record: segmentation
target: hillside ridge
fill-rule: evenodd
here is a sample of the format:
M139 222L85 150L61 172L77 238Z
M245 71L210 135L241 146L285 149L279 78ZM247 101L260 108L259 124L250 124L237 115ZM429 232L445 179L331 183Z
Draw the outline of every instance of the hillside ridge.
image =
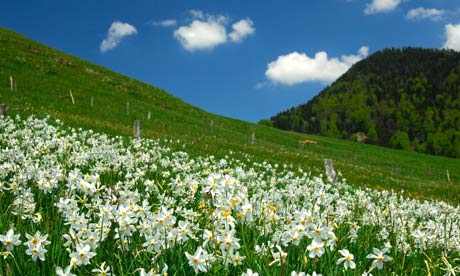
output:
M166 140L172 150L185 151L192 156L212 156L223 159L230 157L249 163L272 164L307 171L316 176L324 176L324 159L332 159L336 170L352 185L400 191L404 190L406 195L417 198L441 199L456 203L460 202L460 185L450 185L460 183L460 159L455 159L403 152L374 146L324 137L284 131L278 129L215 115L190 105L160 89L132 79L81 59L43 45L12 31L0 27L0 104L7 104L7 115L26 117L33 115L40 117L50 116L73 128L89 129L117 136L133 136L133 122L140 119L140 137ZM10 75L16 83L16 91L10 91ZM311 140L318 143L301 146L300 141ZM446 170L450 173L451 183L447 183Z

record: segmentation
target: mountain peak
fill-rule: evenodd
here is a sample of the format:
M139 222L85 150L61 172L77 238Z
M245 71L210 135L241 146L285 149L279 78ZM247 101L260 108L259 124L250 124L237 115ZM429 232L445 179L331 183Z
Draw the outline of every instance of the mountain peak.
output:
M360 134L366 134L366 143L453 157L460 157L460 53L451 50L429 49L407 47L386 49L376 52L355 64L342 76L307 103L280 113L271 118L275 127L283 129L347 139L355 139Z

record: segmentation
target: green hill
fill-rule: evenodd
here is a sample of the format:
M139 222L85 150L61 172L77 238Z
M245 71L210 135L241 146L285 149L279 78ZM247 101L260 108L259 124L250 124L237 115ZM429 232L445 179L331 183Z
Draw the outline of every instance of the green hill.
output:
M249 162L266 160L272 163L285 164L294 168L299 167L318 175L324 172L323 159L328 158L334 159L334 165L352 185L365 186L381 189L403 190L412 197L444 199L454 203L460 203L460 160L387 149L379 147L335 139L289 132L211 114L188 104L160 89L126 77L99 66L40 44L12 31L0 27L0 103L6 104L8 115L28 116L32 114L39 116L50 116L61 119L66 125L104 132L115 135L132 136L134 120L141 120L141 137L172 139L177 142L170 144L194 155L213 155L217 157L230 156ZM318 143L305 145L302 150L299 146L299 142L308 139ZM16 83L16 91L10 91L10 75ZM448 169L451 182L446 181ZM149 121L147 117L150 111L151 117ZM255 141L251 138L254 133Z
M366 134L368 143L390 147L452 157L460 157L460 53L456 51L413 48L389 49L380 51L357 63L333 84L325 89L309 102L281 113L271 119L278 128L316 134L345 139L355 139L357 133Z

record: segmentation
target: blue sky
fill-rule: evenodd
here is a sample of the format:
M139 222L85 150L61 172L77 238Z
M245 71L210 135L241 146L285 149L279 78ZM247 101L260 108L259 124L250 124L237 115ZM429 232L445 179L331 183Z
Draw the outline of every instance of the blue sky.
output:
M271 116L286 109L306 102L331 83L355 62L376 51L389 47L414 46L418 47L441 48L446 47L460 51L460 1L440 0L305 0L294 1L240 0L219 1L215 0L154 0L120 1L63 0L31 1L15 0L3 2L0 11L0 25L18 32L46 44L147 83L157 86L192 104L214 113L254 122Z

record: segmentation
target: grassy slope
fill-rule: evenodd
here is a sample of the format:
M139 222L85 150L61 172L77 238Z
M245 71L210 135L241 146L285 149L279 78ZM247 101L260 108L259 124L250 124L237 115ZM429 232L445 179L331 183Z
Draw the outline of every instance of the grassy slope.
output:
M456 204L460 203L460 159L451 159L393 150L350 142L283 131L211 114L188 104L162 90L126 77L80 59L42 45L11 31L0 28L0 103L7 104L9 115L19 114L25 116L32 114L43 116L48 114L61 119L69 126L88 128L113 134L132 135L133 120L141 119L142 137L180 139L186 146L186 150L192 154L212 154L219 157L232 154L238 158L245 159L245 153L251 155L251 159L259 161L266 160L273 163L285 163L311 170L317 174L323 171L323 158L330 158L334 160L335 166L351 184L386 189L402 189L415 197L444 199ZM303 151L298 148L298 140L311 139L320 142L315 145L306 145ZM208 130L210 119L214 120L214 132L203 131L203 117L207 120ZM9 92L9 78L11 74L17 82L17 91ZM257 137L255 145L250 144L250 136L253 131ZM446 170L448 168L452 183L447 183ZM72 104L69 92L71 88L76 104ZM129 116L126 111L126 102L130 105ZM150 110L152 116L151 120L147 120L147 114ZM94 100L94 107L90 106L92 96Z

